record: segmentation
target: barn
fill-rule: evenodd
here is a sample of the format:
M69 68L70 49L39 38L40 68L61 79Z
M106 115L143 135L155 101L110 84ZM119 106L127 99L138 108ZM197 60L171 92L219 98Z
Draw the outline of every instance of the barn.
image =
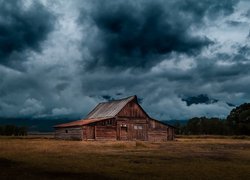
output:
M131 140L154 141L161 141L174 140L175 136L174 127L163 123L150 117L143 109L139 104L136 96L132 96L123 99L115 100L107 102L100 103L89 113L85 119L75 121L67 123L54 126L56 139L63 139L86 140Z

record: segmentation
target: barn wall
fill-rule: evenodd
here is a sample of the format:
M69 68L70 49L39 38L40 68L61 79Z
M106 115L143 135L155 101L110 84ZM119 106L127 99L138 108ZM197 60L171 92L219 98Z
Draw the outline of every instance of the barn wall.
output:
M117 138L117 134L116 121L114 118L110 118L110 119L103 120L101 121L86 125L82 127L83 131L83 136L82 134L83 140L116 140Z
M169 140L167 138L167 131L154 131L152 130L148 132L148 140L151 141L165 141Z
M148 138L147 130L148 128L147 119L126 118L118 118L117 121L117 132L118 140L147 140Z
M106 125L103 126L99 125L86 125L88 126L83 126L83 140L117 140L117 130L116 126L112 126Z
M169 128L168 133L168 140L174 140L175 136L175 129L173 128Z
M56 139L75 140L82 140L82 128L80 127L72 127L70 128L56 128L55 133L55 137Z
M95 128L96 136L96 140L115 140L117 139L117 135L116 126L97 126L95 127L96 129Z
M173 140L175 136L173 127L165 125L155 120L146 118L122 117L117 117L106 120L101 121L80 127L60 128L55 129L55 139L92 140L126 140L161 141Z
M87 140L87 136L86 132L87 126L83 126L82 129L82 140Z
M173 140L173 128L169 126L163 124L154 120L149 120L148 136L148 140L151 141L162 141Z
M122 117L137 118L147 118L147 116L140 106L134 101L132 101L128 103L117 115L118 117Z

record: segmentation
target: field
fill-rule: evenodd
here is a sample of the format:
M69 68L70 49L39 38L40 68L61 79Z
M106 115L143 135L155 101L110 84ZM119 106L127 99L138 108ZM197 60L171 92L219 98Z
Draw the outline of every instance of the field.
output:
M160 143L144 142L118 142L90 141L86 142L76 141L68 141L56 140L48 138L14 138L0 137L0 179L5 179L105 179L179 179L212 179L217 180L228 179L250 179L250 139L219 138L211 137L207 138L195 137L189 138L181 137L176 141Z

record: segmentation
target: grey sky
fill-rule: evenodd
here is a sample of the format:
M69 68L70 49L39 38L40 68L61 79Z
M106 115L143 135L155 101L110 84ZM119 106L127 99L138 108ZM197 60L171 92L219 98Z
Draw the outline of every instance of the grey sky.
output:
M228 104L238 105L250 101L249 91L250 87L250 17L250 1L244 0L206 0L202 1L194 0L146 0L129 1L115 0L94 1L88 0L55 1L43 0L34 2L29 0L8 1L0 0L0 117L28 117L83 116L99 102L114 98L120 98L136 94L141 98L141 104L150 115L161 120L174 119L185 119L195 116L210 116L225 117L233 107ZM200 95L205 93L209 98L219 100L212 103L203 103L188 105L183 99Z

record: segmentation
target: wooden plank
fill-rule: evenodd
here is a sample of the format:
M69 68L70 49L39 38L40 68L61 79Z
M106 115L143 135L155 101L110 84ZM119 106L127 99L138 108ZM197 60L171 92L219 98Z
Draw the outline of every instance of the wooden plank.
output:
M86 139L89 140L94 140L95 138L95 131L94 126L86 126Z
M71 140L69 139L78 140L82 140L82 128L80 127L72 127L70 128L60 128L56 129L55 133L55 137L56 139L60 139Z
M134 117L141 118L139 117L143 118L147 118L147 116L140 106L134 101L131 101L131 102L124 106L124 108L117 114L118 118L119 116L122 117Z

